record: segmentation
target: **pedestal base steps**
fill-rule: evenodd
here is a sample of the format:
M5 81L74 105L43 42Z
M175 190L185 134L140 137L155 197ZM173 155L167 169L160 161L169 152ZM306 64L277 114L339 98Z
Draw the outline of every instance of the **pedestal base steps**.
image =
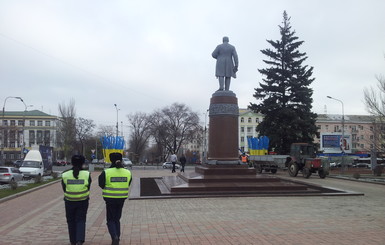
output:
M158 187L160 192L160 196L150 196L148 195L144 198L170 198L193 197L208 197L253 196L307 196L330 195L361 195L363 194L343 191L310 184L296 180L290 180L290 178L280 178L272 175L262 174L257 175L255 168L250 168L246 165L204 165L195 167L195 172L180 173L176 176L166 176L153 179ZM141 199L139 198L131 197L129 199Z

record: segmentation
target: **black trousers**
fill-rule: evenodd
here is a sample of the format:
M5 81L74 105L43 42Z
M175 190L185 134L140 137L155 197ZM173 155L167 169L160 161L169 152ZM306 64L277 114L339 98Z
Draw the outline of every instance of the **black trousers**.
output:
M82 242L86 241L85 240L86 218L86 217L89 204L89 199L82 201L69 201L65 200L65 204L66 216L68 226L69 238L71 243Z
M120 219L122 215L122 210L124 205L125 199L126 198L104 198L104 199L106 203L106 211L107 225L109 233L110 233L111 239L120 239L121 232L120 227Z
M172 162L172 173L176 172L175 167L176 162Z

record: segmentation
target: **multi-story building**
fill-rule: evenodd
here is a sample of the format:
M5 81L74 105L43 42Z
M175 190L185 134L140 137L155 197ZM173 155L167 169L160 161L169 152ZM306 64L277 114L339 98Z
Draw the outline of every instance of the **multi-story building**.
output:
M322 114L318 114L316 123L318 130L317 130L319 134L314 142L320 144L321 150L325 150L323 146L323 135L334 135L341 136L343 131L347 152L348 153L359 153L357 152L369 153L373 150L376 143L376 132L375 121L373 116L365 115L345 115L343 122L341 115ZM344 130L342 130L342 124L344 124Z
M347 139L347 153L369 153L374 148L376 136L376 129L373 116L365 115L344 115L344 138ZM248 152L249 150L247 142L247 137L260 137L256 129L259 123L263 120L264 116L262 114L256 113L248 109L239 109L239 148L243 151ZM317 128L318 128L314 143L321 145L320 151L324 151L322 142L321 141L323 135L335 135L337 136L342 134L342 115L318 114L316 122ZM385 144L381 146L384 148Z
M2 162L11 162L23 158L26 151L32 149L33 146L43 145L52 147L56 147L56 123L57 117L45 113L38 110L33 110L31 111L5 111L2 115L2 124L0 132L1 136L0 138L1 150L2 155L1 156Z
M239 109L239 116L238 121L239 127L238 131L239 131L238 135L239 139L239 149L245 152L248 152L249 150L247 142L247 138L250 137L258 137L259 135L256 129L258 125L263 119L263 115L259 113L256 113L248 109Z

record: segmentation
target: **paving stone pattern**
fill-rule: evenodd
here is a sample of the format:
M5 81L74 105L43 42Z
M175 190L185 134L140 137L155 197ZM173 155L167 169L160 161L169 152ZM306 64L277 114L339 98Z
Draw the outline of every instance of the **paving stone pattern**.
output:
M385 186L381 185L328 178L323 180L315 177L306 180L301 177L295 179L322 185L364 193L364 196L324 197L239 197L130 200L126 201L121 222L122 230L121 244L200 244L204 245L221 244L282 244L286 245L297 244L346 244L385 245ZM65 219L63 195L60 183L56 183L46 187L10 200L0 203L0 244L69 244L67 226ZM105 206L97 180L98 173L93 173L90 204L87 217L86 245L97 244L105 245L112 244L107 230L105 216ZM172 174L169 170L133 170L133 177L152 177Z

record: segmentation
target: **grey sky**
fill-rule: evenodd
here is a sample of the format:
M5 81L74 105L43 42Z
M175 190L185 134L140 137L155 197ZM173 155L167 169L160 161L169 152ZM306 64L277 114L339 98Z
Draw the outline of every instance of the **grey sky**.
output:
M341 103L326 98L327 94L344 102L346 114L366 114L363 98L363 88L376 85L376 75L385 74L385 18L384 13L385 1L381 0L333 0L311 1L301 0L263 1L205 0L183 1L156 0L120 1L78 1L74 0L38 1L25 0L15 1L1 0L0 5L0 79L1 83L0 104L8 96L20 96L35 108L57 116L58 103L68 103L71 98L75 100L78 116L94 120L96 124L112 125L116 123L115 103L119 109L119 120L126 121L126 115L137 111L150 112L176 102L185 103L193 110L203 114L208 107L211 95L219 86L214 74L215 61L210 55L225 35L230 37L230 43L236 47L240 61L237 79L232 80L231 88L237 95L240 107L245 108L252 102L256 102L252 95L262 78L257 69L266 67L262 61L265 57L260 50L272 47L265 41L269 39L276 40L280 38L278 26L282 21L282 14L285 9L291 18L291 24L300 40L306 41L299 50L307 53L308 59L304 65L314 66L313 100L313 112L321 113L341 114ZM7 100L6 110L21 110L25 107L17 100Z

